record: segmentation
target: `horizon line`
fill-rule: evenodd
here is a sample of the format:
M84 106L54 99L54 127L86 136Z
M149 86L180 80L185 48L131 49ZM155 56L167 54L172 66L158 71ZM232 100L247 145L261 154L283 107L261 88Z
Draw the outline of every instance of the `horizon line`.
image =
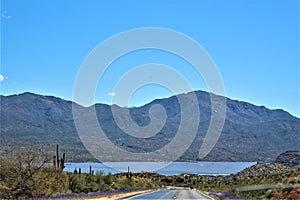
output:
M51 94L43 94L30 91L24 91L19 93L7 94L0 94L0 98L2 96L7 97L21 95L28 93L30 94L42 96L47 97L51 97L58 98L62 100L71 102L86 108L94 106L98 104L100 104L110 106L118 106L118 107L131 109L132 108L138 108L143 107L153 102L153 101L166 99L179 95L183 95L188 94L194 92L202 92L210 94L221 97L225 97L225 98L230 100L233 101L241 102L251 104L258 107L264 107L268 109L269 110L280 110L288 113L292 116L297 118L300 119L300 116L299 116L296 114L286 110L282 108L272 108L268 107L265 105L260 105L250 102L243 100L235 99L231 99L230 97L218 95L219 94L214 94L214 93L198 89L200 90L195 90L178 94L175 94L167 97L157 98L143 104L144 105L136 106L122 106L115 104L111 104L103 102L94 102L94 104L87 106L82 105L72 99L65 98Z

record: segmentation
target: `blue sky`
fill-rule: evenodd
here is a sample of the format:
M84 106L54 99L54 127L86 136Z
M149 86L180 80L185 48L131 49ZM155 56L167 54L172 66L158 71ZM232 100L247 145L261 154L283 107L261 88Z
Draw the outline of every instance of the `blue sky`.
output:
M66 99L72 99L73 85L80 67L84 60L97 45L111 36L130 29L146 27L159 27L171 29L178 31L192 38L205 48L217 66L222 77L227 97L245 101L271 108L280 108L288 111L294 115L300 117L299 58L299 0L293 0L207 0L187 1L163 0L145 0L141 1L135 0L120 1L112 0L89 0L63 1L47 0L43 1L35 0L1 0L1 70L0 74L1 94L8 95L28 91L41 94L53 95ZM204 82L201 77L197 76L190 65L183 60L169 53L159 51L143 50L122 57L112 64L99 84L96 93L95 102L110 103L114 87L116 83L124 73L140 64L153 62L165 64L175 69L188 80L194 90L207 90ZM156 85L149 85L136 91L133 95L128 106L137 106L142 105L156 98L168 97L173 94L167 89Z

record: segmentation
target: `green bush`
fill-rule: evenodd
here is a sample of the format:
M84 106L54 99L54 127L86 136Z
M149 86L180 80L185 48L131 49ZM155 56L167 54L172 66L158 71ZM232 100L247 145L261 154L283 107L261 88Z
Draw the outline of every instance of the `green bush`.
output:
M47 156L42 154L41 150L31 149L25 149L27 150L15 152L9 156L2 158L0 164L0 199L18 199L40 197L48 197L54 194L63 193L68 192L68 177L66 173L58 171L52 167L47 167L46 165L49 161Z

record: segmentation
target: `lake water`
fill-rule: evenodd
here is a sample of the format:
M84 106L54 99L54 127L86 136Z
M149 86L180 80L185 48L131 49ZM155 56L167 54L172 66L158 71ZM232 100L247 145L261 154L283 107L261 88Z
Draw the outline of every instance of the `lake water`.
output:
M178 175L184 173L203 175L226 175L239 172L246 168L256 164L256 162L175 162L171 163L155 162L114 162L112 163L66 163L66 167L64 171L74 172L75 168L78 170L80 168L83 173L88 173L91 165L94 172L96 172L101 170L106 174L110 172L113 174L121 172L127 172L129 165L130 171L135 172L147 171L148 172L156 172L163 175Z

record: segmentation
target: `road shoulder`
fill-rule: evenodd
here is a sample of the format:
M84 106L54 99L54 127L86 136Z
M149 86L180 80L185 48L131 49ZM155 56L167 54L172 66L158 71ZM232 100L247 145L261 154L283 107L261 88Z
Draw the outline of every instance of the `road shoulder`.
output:
M125 193L123 193L111 195L95 198L89 199L92 200L119 200L128 198L138 195L143 194L154 191L152 190L144 190L142 191L137 191Z

